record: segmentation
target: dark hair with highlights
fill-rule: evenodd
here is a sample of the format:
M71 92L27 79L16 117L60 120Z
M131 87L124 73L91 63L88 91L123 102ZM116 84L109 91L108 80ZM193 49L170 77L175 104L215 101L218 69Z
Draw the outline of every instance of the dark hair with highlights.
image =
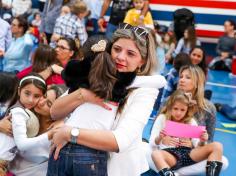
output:
M38 48L36 50L33 56L32 72L40 72L44 70L49 66L53 64L57 64L60 65L58 60L56 58L56 54L55 50L48 45L42 44L40 44Z
M92 91L101 98L110 99L112 98L112 93L113 87L117 79L116 78L116 66L110 54L107 52L110 48L110 44L109 42L104 36L100 35L89 37L82 47L83 55L86 57L83 59L87 59L91 60L91 66L88 77L89 82L90 86L90 90ZM104 51L99 52L95 52L91 50L91 47L95 44L102 40L106 40L106 47Z

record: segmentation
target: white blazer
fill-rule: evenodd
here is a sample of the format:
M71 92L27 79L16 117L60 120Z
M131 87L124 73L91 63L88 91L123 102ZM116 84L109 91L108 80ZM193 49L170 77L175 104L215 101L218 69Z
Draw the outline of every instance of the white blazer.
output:
M114 123L112 130L116 140L119 147L119 153L110 152L110 157L108 160L108 176L137 176L141 174L149 169L148 163L146 159L145 154L142 150L142 133L145 126L148 120L154 104L156 98L158 94L158 89L165 86L166 82L165 78L159 75L154 75L156 76L137 77L131 87L140 87L131 92L130 94L122 112L123 113L118 114Z

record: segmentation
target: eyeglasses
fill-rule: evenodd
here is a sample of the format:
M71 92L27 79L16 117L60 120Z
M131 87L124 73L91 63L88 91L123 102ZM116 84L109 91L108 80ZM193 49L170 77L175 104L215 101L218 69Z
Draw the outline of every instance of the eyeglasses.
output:
M58 48L64 50L70 50L70 49L65 47L61 45L58 45L57 43L56 48Z
M146 28L139 26L133 26L129 24L125 23L120 23L119 25L119 29L129 29L133 31L138 37L141 37L145 39L145 41L148 33L148 30Z

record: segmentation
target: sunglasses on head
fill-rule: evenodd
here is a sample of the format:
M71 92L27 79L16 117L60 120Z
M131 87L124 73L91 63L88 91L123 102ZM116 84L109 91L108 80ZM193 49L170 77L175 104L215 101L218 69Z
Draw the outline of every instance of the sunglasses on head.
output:
M145 40L148 33L147 29L143 27L139 26L133 26L129 24L125 23L120 23L119 25L119 29L129 29L133 31L138 37L143 37Z

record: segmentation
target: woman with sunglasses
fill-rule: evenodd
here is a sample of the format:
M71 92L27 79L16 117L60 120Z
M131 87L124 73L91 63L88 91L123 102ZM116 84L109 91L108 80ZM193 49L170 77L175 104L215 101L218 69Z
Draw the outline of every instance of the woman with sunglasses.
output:
M163 87L167 81L161 76L150 76L153 71L155 71L156 59L155 47L154 40L151 35L145 28L133 27L127 24L125 24L115 31L112 39L111 56L114 60L116 64L117 71L122 73L135 72L137 75L131 86L132 90L128 88L128 93L124 100L124 102L119 104L118 111L113 125L112 130L99 130L81 129L65 126L58 130L54 133L52 141L55 147L54 158L57 159L61 149L67 142L75 143L95 149L109 152L110 156L108 160L108 176L134 176L139 175L149 169L145 156L141 150L142 136L142 132L148 120L149 115L153 106L159 88ZM77 107L87 102L99 105L108 109L107 105L105 105L104 100L98 97L92 92L85 89L80 89L70 94L59 99L54 104L51 109L51 114L54 119L61 119L65 117ZM91 161L91 168L95 167L96 161ZM96 175L102 175L100 172Z

